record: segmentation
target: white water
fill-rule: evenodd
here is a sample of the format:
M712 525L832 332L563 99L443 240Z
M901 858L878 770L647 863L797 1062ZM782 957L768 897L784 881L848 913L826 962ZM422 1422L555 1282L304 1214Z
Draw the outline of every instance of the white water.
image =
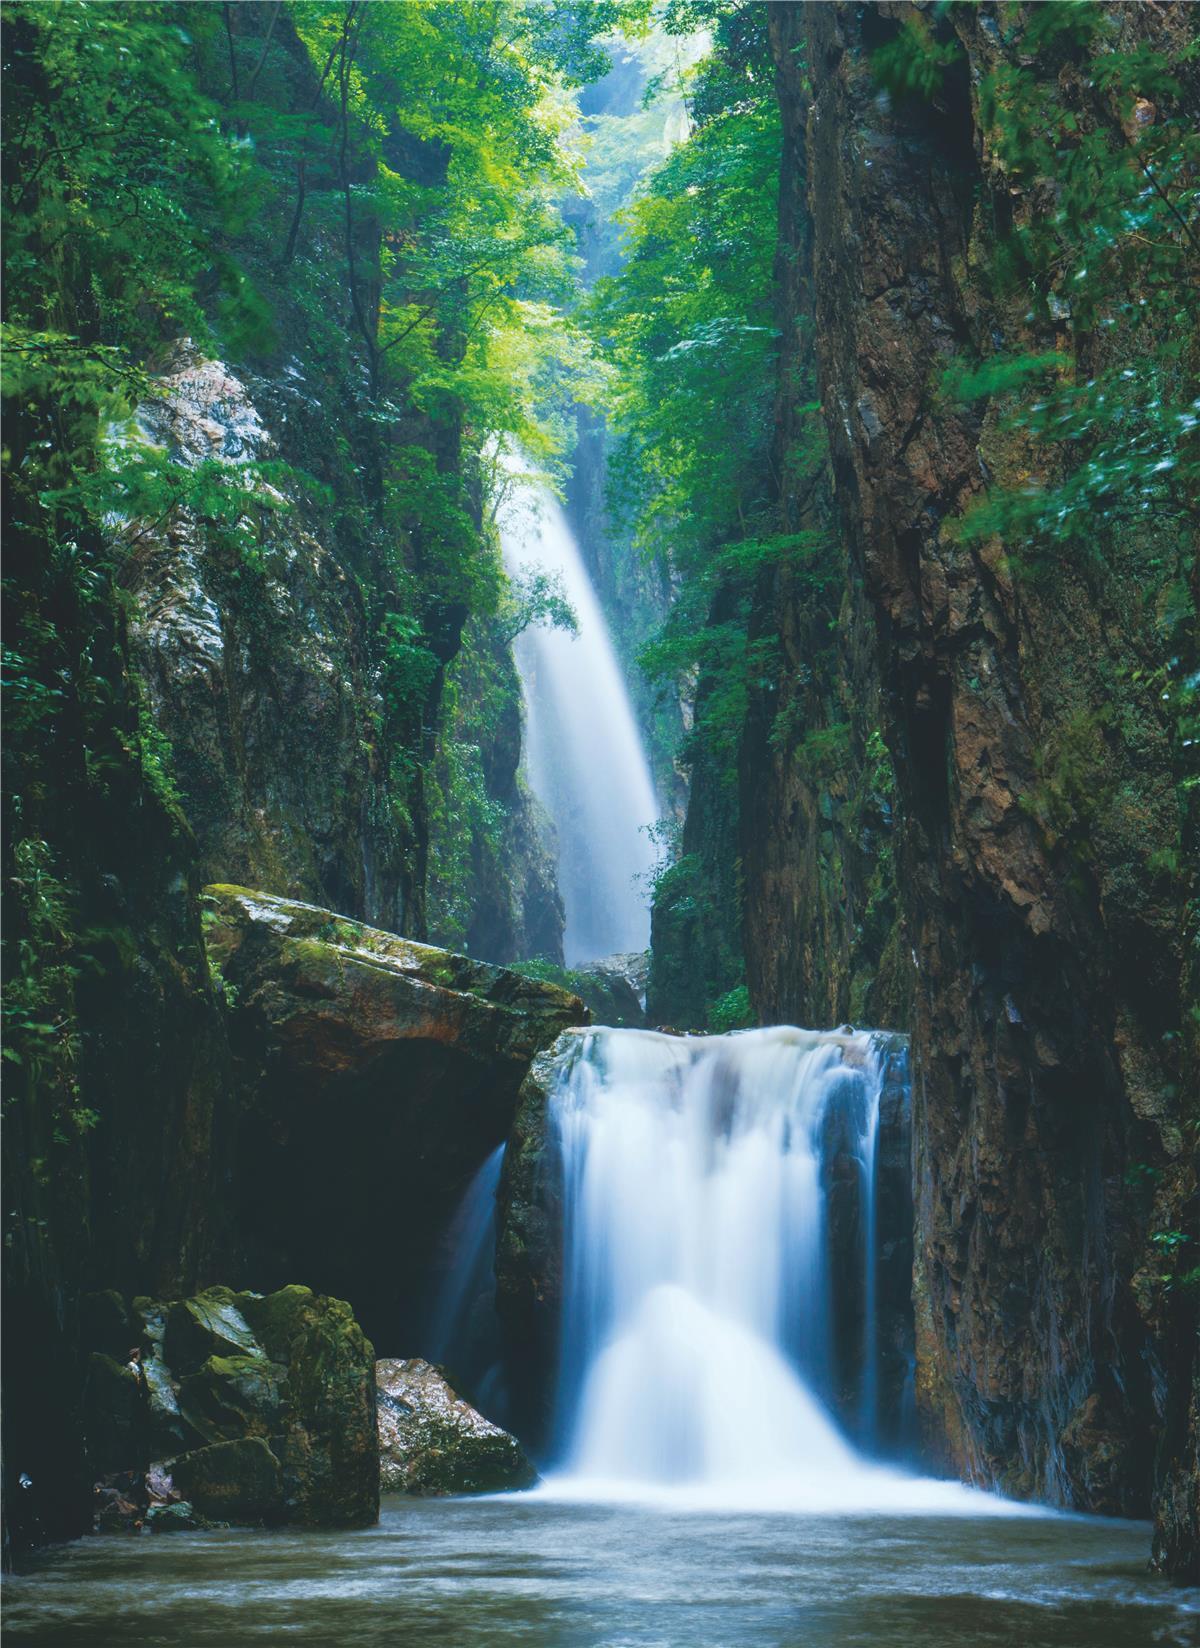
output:
M510 572L539 567L559 574L578 621L578 634L532 625L518 639L514 649L526 705L525 754L529 784L553 820L557 832L559 883L565 910L564 954L568 965L647 948L649 941L649 876L658 854L646 830L660 817L651 776L620 669L600 607L564 512L546 488L520 481L499 514L499 527L505 563Z
M563 1064L552 1102L563 1171L564 1317L558 1416L561 1469L544 1491L557 1496L646 1500L730 1508L973 1510L1004 1505L950 1483L919 1480L864 1459L849 1443L818 1396L830 1357L830 1312L821 1139L832 1106L845 1111L843 1130L861 1137L865 1185L873 1188L874 1144L861 1136L877 1122L880 1063L870 1035L778 1028L703 1039L604 1029L582 1032ZM874 1375L862 1387L875 1402Z

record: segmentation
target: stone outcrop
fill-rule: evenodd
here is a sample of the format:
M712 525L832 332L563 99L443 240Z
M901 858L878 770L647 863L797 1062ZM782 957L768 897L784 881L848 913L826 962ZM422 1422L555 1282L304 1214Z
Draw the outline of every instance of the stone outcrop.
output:
M517 1439L489 1421L456 1393L439 1370L421 1359L385 1359L376 1363L376 1391L381 1490L423 1496L488 1493L531 1487L537 1474Z
M189 470L217 465L262 500L257 536L222 533L190 511L176 511L162 530L145 532L124 576L132 597L131 645L159 729L169 742L171 770L197 843L201 872L326 902L393 928L419 931L424 918L422 840L388 801L387 751L378 747L379 691L374 679L368 613L346 547L311 496L284 479L282 489L255 476L250 466L284 460L315 473L323 466L324 414L298 362L271 381L249 379L184 340L163 364L153 397L138 412L144 436Z
M96 1526L107 1529L141 1523L164 1530L224 1523L285 1524L312 1527L356 1527L373 1523L378 1511L373 1352L346 1303L291 1285L269 1295L213 1287L188 1298L165 1302L106 1293L89 1299L88 1330L95 1338L85 1402L87 1457L95 1481Z
M570 979L590 1011L592 1022L614 1028L645 1028L647 1024L645 1008L650 959L648 951L606 957L571 970Z
M351 1297L368 1333L387 1349L421 1293L436 1238L473 1170L507 1134L523 1077L538 1050L587 1014L579 999L550 984L362 926L327 910L234 888L213 886L203 897L208 956L224 996L241 1093L231 1190L243 1274L275 1286L300 1273L323 1290Z

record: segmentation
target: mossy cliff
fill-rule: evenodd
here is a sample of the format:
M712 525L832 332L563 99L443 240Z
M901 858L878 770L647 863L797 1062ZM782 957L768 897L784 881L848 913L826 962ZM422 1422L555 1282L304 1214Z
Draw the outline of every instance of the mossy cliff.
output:
M930 1448L959 1471L1016 1493L1095 1510L1145 1515L1162 1483L1174 1484L1159 1561L1182 1574L1196 1558L1176 1453L1186 1430L1195 1288L1176 1259L1194 1227L1195 1080L1181 1064L1184 868L1177 794L1179 752L1154 659L1163 652L1165 588L1153 568L1171 563L1170 532L1110 532L1097 520L1095 555L1067 551L1024 571L1002 538L962 535L954 525L988 487L1018 486L1031 460L996 398L961 405L939 388L952 361L1009 349L1095 352L1095 341L1005 295L992 274L1003 233L1042 208L1007 172L980 107L980 84L1017 46L985 7L956 9L937 38L943 57L925 95L883 95L873 61L921 7L773 6L770 11L792 167L807 178L807 222L792 234L804 274L793 285L815 344L838 527L846 558L840 667L824 685L835 696L851 681L877 693L895 827L888 837L902 945L890 965L913 1032L918 1393ZM826 817L810 779L789 807L765 804L743 821L758 843L746 945L761 1009L810 1011L845 998L845 939L821 940ZM1083 126L1117 118L1087 87L1086 46L1066 42L1056 86ZM1120 48L1170 47L1174 15L1113 7ZM788 793L761 742L743 779L752 794ZM784 586L773 592L772 621L802 637L804 617ZM844 874L850 919L864 887L851 856ZM858 781L846 760L829 794Z

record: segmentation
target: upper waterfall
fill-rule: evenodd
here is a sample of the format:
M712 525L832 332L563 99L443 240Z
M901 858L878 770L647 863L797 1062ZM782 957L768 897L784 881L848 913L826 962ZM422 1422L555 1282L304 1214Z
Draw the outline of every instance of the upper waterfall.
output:
M533 626L520 635L514 648L526 703L526 761L530 785L552 818L557 832L559 884L565 911L564 954L569 966L619 952L642 951L649 945L649 876L658 855L647 830L660 817L652 777L606 622L565 514L547 487L517 478L497 517L504 557L509 572L540 567L559 574L578 621L578 634Z

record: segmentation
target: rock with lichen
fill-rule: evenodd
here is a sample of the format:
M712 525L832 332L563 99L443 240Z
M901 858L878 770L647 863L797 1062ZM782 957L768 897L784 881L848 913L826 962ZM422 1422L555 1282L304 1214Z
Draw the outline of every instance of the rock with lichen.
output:
M376 1365L376 1399L381 1485L384 1491L428 1496L488 1493L531 1487L537 1473L516 1438L491 1422L457 1394L437 1368L417 1358L380 1360Z

